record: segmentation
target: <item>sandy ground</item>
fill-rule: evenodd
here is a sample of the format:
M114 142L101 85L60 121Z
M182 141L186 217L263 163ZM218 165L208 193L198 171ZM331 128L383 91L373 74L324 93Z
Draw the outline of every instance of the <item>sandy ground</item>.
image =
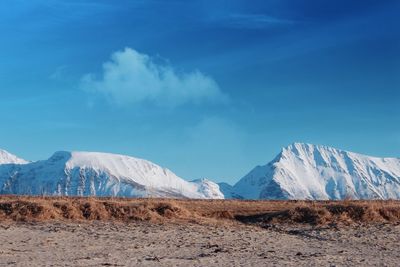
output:
M0 266L400 266L400 226L386 224L332 228L316 228L309 226L290 226L278 225L265 229L260 227L231 224L214 226L194 224L157 224L146 222L138 222L127 224L120 223L98 222L79 224L75 223L55 222L30 223L0 222Z

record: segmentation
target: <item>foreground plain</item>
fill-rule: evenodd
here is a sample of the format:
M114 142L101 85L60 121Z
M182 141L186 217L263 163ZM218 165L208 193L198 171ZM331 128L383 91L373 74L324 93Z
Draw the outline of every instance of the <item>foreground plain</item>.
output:
M14 197L0 197L0 266L269 266L397 266L400 259L400 248L398 244L400 240L400 203L396 201L352 201L330 202L282 201L214 201L151 199L71 198L48 198Z

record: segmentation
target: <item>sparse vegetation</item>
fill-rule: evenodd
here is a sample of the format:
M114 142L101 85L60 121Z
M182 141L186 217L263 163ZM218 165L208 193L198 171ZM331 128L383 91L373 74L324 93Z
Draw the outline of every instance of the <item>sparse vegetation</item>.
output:
M269 224L307 224L316 225L339 224L368 223L381 222L400 223L400 201L391 200L387 201L372 200L368 201L354 201L350 200L340 201L255 201L233 200L200 200L152 199L99 198L55 197L1 196L0 201L0 220L29 221L50 221L54 220L69 221L92 221L96 220L129 222L134 221L148 221L158 223L170 222L175 223L181 222L204 223L239 223L264 225Z

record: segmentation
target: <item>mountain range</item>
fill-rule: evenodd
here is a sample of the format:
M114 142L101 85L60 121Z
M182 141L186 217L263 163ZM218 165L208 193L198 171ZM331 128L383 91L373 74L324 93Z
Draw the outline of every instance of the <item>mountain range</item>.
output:
M91 152L56 152L49 159L35 162L27 162L3 150L0 167L0 194L46 195L71 196L108 196L131 197L163 197L176 198L219 199L224 197L220 191L218 185L206 179L197 180L189 182L179 177L169 170L146 160L121 155Z
M35 162L29 162L0 149L0 194L7 194L82 196L156 197L213 199L231 198L242 199L307 199L311 200L346 199L400 199L400 158L377 158L320 145L295 143L286 147L270 162L265 165L257 166L232 186L226 183L217 184L207 179L188 181L179 177L171 171L146 160L121 155L93 152L56 152L49 159Z

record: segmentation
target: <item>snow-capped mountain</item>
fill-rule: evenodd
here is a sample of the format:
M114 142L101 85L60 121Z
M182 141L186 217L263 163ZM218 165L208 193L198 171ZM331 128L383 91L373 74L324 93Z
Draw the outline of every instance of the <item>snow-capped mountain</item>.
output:
M233 186L234 193L247 199L343 199L347 198L356 199L400 199L400 158L377 158L340 150L325 146L296 143L282 149L281 153L271 162L263 166L258 166Z
M16 156L4 150L0 149L0 164L22 164L29 163L23 159L19 158Z
M199 186L200 190L206 197L206 198L213 199L224 199L224 195L222 191L220 189L219 184L215 183L208 179L204 178L203 179L199 179L191 181L191 182L196 184Z
M235 191L233 186L227 183L223 182L219 183L218 184L220 190L223 194L225 199L243 199L243 197L242 196L237 194Z
M188 182L177 176L169 170L148 161L127 156L103 153L87 152L57 152L47 160L20 165L16 164L10 164L0 165L0 193L5 194L55 195L101 196L148 197L198 198L223 198L223 194L219 190L218 185L208 180L201 180L193 182Z
M248 199L372 199L400 199L400 158L379 158L367 156L325 146L295 143L283 149L275 159L266 165L256 167L232 187L226 183L217 184L207 179L200 179L189 182L179 177L170 171L146 160L121 155L91 152L57 152L47 160L32 162L28 162L0 149L0 194L8 194L55 195L149 197L191 198L206 199L239 198Z

